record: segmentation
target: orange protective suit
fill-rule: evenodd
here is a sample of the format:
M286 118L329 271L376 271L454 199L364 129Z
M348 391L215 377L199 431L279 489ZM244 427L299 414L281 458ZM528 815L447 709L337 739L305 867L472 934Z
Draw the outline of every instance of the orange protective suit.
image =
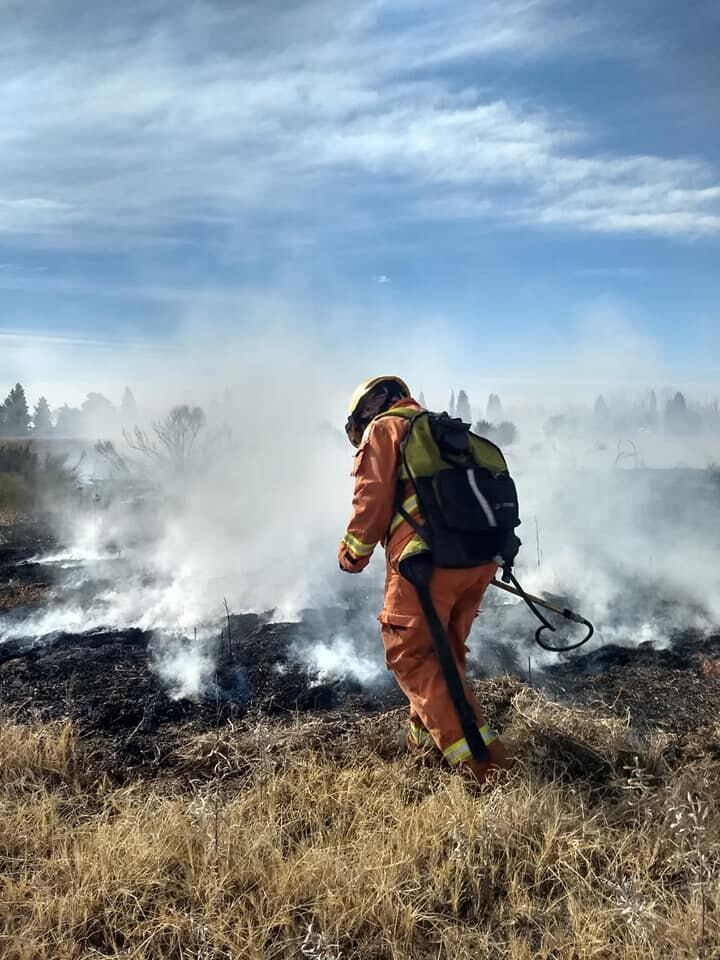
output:
M351 519L337 555L341 568L349 572L359 572L366 566L377 543L383 543L388 561L383 610L379 615L387 665L410 702L409 745L421 748L434 743L451 766L464 765L481 781L492 769L511 766L506 753L494 732L489 730L481 707L468 684L464 683L466 698L473 709L490 758L482 764L473 759L434 651L431 636L415 587L398 572L398 559L416 532L396 513L397 491L400 466L400 446L409 426L407 418L386 415L371 422L356 455L353 473L355 481ZM496 571L495 563L467 569L434 569L430 589L435 609L445 629L460 674L464 679L467 648L465 644L486 589ZM412 487L408 482L401 495L408 512L422 519L412 497ZM389 408L422 409L414 400L403 399Z

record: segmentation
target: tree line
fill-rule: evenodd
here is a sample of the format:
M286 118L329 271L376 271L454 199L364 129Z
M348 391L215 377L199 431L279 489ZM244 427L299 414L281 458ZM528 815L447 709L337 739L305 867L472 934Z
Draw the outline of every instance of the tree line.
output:
M0 406L0 437L10 438L47 437L76 437L108 432L112 427L135 424L138 412L134 396L130 388L126 387L118 409L102 393L89 392L80 407L73 407L66 404L52 411L46 397L41 396L31 411L29 407L23 385L17 382Z
M462 389L458 391L457 398L453 388L446 411L449 415L471 424L473 431L477 434L503 446L511 445L518 438L518 431L516 425L505 418L502 402L498 394L490 392L484 411L474 411L480 415L475 419L473 409L467 392ZM421 393L420 402L424 406L424 399Z
M703 403L689 403L682 391L666 390L659 399L654 389L650 389L630 401L607 400L602 394L597 397L593 408L592 419L593 426L598 433L621 433L629 430L655 432L661 430L667 433L690 435L705 429L716 430L720 425L720 409L717 399ZM546 432L551 433L564 426L562 417L553 417L546 425Z

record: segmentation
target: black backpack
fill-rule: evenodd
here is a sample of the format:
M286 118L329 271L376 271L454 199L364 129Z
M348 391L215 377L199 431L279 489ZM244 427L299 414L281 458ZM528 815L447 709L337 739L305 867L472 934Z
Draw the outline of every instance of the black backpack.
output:
M401 447L401 467L397 511L415 529L417 537L409 546L409 554L431 551L434 565L447 568L468 568L498 559L509 570L521 544L514 532L520 522L517 492L502 452L494 443L473 433L468 424L447 414L397 407L380 416L401 416L409 420L409 428ZM424 523L418 523L402 505L403 480L412 482Z

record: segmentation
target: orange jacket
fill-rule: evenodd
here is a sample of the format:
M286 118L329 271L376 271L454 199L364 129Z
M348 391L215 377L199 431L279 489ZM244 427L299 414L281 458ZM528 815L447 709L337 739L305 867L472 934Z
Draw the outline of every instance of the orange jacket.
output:
M348 572L360 572L367 564L377 544L384 544L389 563L393 565L415 532L396 512L397 491L400 468L400 447L409 427L409 421L402 416L386 416L374 419L368 428L355 458L353 473L355 483L352 504L352 515L339 550L338 559L341 567ZM403 492L403 500L406 510L421 521L412 493L412 486L407 480ZM419 411L423 409L414 399L401 399L388 409L400 407Z

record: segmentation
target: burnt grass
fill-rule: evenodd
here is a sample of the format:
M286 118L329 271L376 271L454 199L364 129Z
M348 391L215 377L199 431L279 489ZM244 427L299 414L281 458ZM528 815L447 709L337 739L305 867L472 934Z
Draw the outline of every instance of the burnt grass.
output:
M268 615L250 614L231 616L209 642L218 665L207 696L196 701L172 694L162 681L157 666L169 639L176 645L190 640L134 629L54 634L37 641L8 641L0 645L0 715L22 723L72 719L81 735L97 751L109 773L122 780L172 766L178 742L194 732L203 733L229 721L249 726L261 718L283 722L304 714L323 715L333 720L377 714L404 705L405 699L391 680L369 691L352 679L322 680L299 657L296 649L315 613L308 611L305 623L272 623ZM551 696L564 701L603 706L620 715L629 715L633 727L644 732L661 729L691 737L706 727L716 740L720 705L720 636L687 631L679 633L668 648L658 649L647 643L634 648L612 645L568 655L532 679ZM29 587L51 588L54 574L48 567L26 561L52 545L51 539L32 525L20 525L0 543L0 595L19 583ZM491 721L501 723L517 685L499 685L480 680L479 695L485 695ZM720 742L710 747L720 758ZM0 608L0 621L11 613Z

